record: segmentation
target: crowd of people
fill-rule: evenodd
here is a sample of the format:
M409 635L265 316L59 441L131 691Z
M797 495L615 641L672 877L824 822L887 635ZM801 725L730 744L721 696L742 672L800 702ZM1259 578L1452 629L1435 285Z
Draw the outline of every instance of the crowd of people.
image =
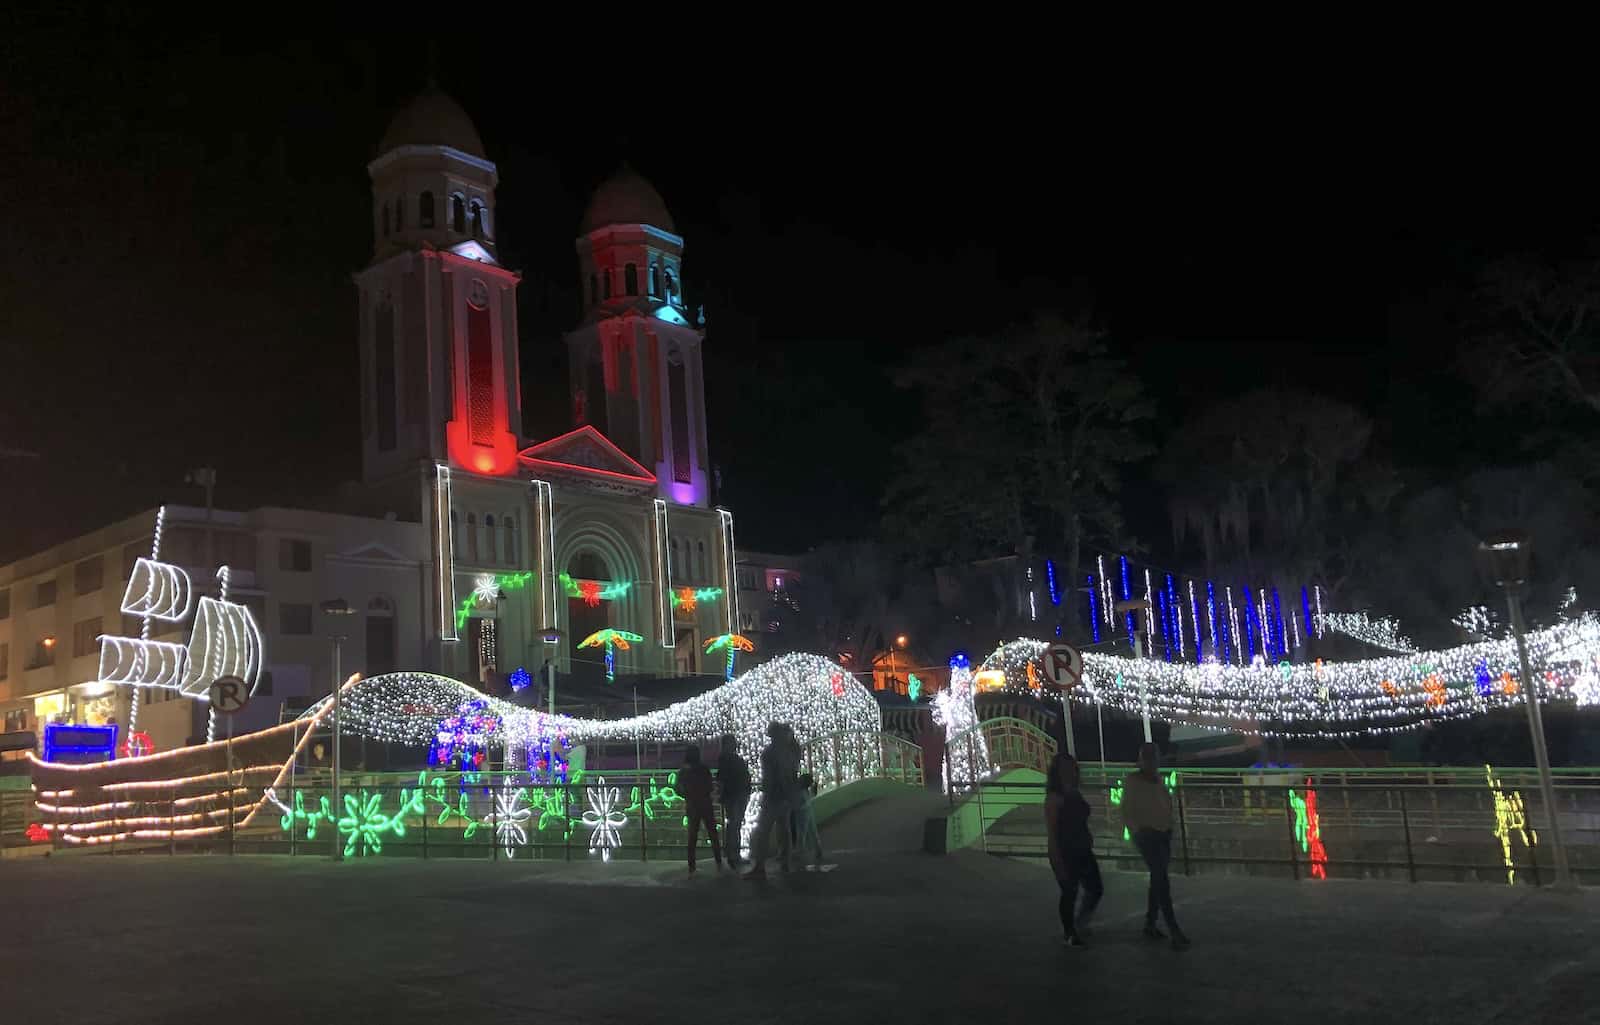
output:
M787 873L797 856L813 869L821 869L823 854L812 806L817 790L813 777L801 771L801 747L790 725L774 721L767 726L768 743L760 754L761 806L750 842L752 866L744 878L757 881L765 879L770 839L776 832L780 866ZM752 779L748 763L740 756L737 737L723 736L714 777L697 746L688 748L678 788L685 801L688 824L688 871L692 876L696 871L699 833L704 826L719 872L724 862L737 871L743 864L741 834L752 792ZM713 797L718 797L726 817L719 837Z

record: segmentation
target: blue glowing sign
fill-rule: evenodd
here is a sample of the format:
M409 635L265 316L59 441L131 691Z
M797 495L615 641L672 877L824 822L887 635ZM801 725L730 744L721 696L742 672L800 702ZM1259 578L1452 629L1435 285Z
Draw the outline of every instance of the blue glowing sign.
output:
M45 727L43 749L45 761L67 764L83 764L115 760L117 740L119 728L116 724L97 726L62 724L50 724Z

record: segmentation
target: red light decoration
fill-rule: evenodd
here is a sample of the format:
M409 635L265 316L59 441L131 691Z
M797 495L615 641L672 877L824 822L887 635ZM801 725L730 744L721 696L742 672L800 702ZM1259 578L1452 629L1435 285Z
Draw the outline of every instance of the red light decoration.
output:
M581 580L577 582L581 598L591 608L599 606L601 598L600 593L601 589L598 581L590 580Z
M1316 791L1310 787L1312 780L1308 777L1305 798L1311 874L1314 878L1326 879L1327 852L1320 836L1320 818L1317 806Z
M155 753L156 748L152 739L147 732L135 731L129 735L122 746L122 757L141 757Z
M831 674L830 680L833 696L840 697L844 696L844 689L843 674L837 671Z
M1439 675L1435 673L1425 678L1422 685L1427 694L1427 704L1433 707L1443 706L1447 698L1446 687Z
M695 588L681 587L676 590L680 610L686 613L692 613L696 610L697 604Z
M42 843L49 842L49 832L39 823L30 823L25 832L26 838L33 843Z
M1513 680L1508 670L1502 673L1502 689L1504 694L1509 695L1514 695L1519 692L1517 683Z

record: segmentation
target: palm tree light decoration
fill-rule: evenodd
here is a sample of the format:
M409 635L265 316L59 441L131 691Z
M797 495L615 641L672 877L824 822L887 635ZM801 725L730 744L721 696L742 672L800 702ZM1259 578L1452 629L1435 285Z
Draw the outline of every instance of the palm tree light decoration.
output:
M727 653L725 680L732 681L734 673L736 651L754 652L754 644L744 636L730 633L717 636L708 641L705 649L707 654L719 649L726 649Z
M605 657L606 676L608 683L615 680L615 662L614 649L630 650L630 642L643 642L642 636L630 632L607 628L591 634L579 644L578 648L604 647Z

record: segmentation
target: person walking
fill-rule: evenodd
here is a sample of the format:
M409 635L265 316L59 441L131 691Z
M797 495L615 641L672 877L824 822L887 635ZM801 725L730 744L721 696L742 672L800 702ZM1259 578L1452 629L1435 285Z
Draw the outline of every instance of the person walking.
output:
M822 871L823 854L813 809L813 803L817 790L813 777L807 773L800 776L794 805L795 845L802 858L807 859L809 871Z
M730 867L738 868L743 862L741 847L741 836L751 790L751 780L749 766L739 754L737 738L730 734L722 736L717 766L716 779L720 792L721 803L725 814L724 833L726 859Z
M688 840L687 851L688 871L691 876L696 873L696 851L700 826L705 826L719 872L722 866L722 849L718 838L714 806L712 800L712 776L708 767L703 764L700 747L691 746L686 749L685 760L686 766L679 776L679 788L685 802L688 825Z
M760 811L752 842L752 869L743 878L754 881L766 880L765 861L767 857L768 839L773 829L779 831L780 859L783 870L789 872L791 851L790 820L798 766L794 753L798 749L786 724L775 721L769 723L767 730L769 742L760 755L760 766L762 790Z
M1176 921L1172 900L1169 872L1171 853L1171 797L1159 774L1159 751L1154 743L1144 743L1139 750L1138 771L1125 782L1121 804L1122 818L1149 871L1149 882L1144 935L1153 941L1167 938L1156 925L1158 910L1166 923L1174 950L1186 949L1191 943Z
M1058 907L1066 946L1084 947L1088 924L1104 893L1104 889L1088 823L1091 809L1079 790L1079 766L1074 756L1062 752L1055 757L1047 784L1045 812L1049 861L1061 890ZM1080 887L1085 892L1082 906L1075 918L1074 909Z

